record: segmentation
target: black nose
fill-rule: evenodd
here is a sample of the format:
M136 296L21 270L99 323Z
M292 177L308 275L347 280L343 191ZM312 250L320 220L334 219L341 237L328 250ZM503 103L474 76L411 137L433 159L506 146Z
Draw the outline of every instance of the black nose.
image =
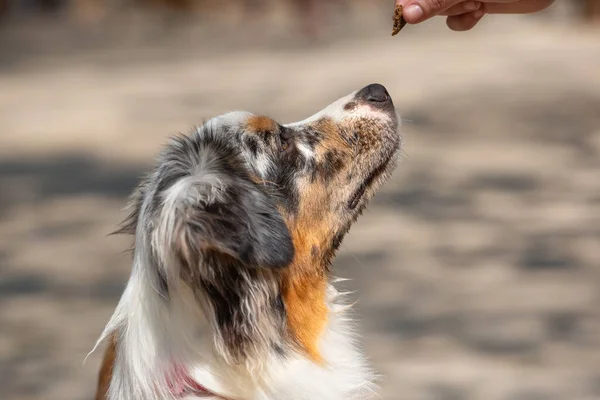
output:
M366 101L375 105L378 103L382 103L383 104L391 101L389 94L384 86L380 84L370 84L359 91L356 96L358 99Z

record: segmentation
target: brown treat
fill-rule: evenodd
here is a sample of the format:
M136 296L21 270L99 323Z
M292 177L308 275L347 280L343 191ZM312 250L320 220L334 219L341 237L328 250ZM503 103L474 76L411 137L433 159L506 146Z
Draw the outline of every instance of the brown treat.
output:
M394 21L393 27L392 36L394 36L399 33L406 24L406 22L402 15L403 13L403 9L402 5L397 4L395 7L394 14L393 23Z

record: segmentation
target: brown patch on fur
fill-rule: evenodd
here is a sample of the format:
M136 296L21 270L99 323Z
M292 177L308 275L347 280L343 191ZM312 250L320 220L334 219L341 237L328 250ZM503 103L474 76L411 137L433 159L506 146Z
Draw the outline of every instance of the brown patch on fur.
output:
M349 150L347 138L345 138L345 133L340 125L328 118L324 118L314 122L314 129L322 134L324 139L316 149L316 153L323 155L332 149L340 152L345 152Z
M326 245L332 230L332 221L330 215L322 215L314 210L327 210L321 204L327 201L325 194L325 187L320 184L311 184L302 194L300 210L299 215L289 224L295 248L295 257L292 264L283 276L282 289L284 301L286 305L287 323L289 331L310 359L317 363L324 363L318 347L319 341L327 323L329 310L326 301L327 278L328 260L314 256L314 249L319 249Z
M318 271L313 271L313 274L301 274L293 273L289 274L283 287L283 295L286 306L288 328L293 336L309 358L315 362L320 364L324 361L318 347L319 341L326 324L328 317L327 315L328 311L325 298L326 288L326 276Z
M357 107L357 103L355 101L351 101L344 105L343 109L346 111L351 111L353 110Z
M264 116L253 116L248 119L246 123L247 129L253 132L269 132L277 130L277 123L272 119L268 117Z
M360 119L354 122L355 129L359 130L361 133L358 138L358 143L360 148L364 151L369 151L380 146L382 139L377 123L371 120L367 119Z
M111 338L107 348L105 351L98 377L98 382L95 400L105 400L106 398L112 376L113 368L116 355L116 337L113 335Z
M331 174L321 174L322 179L299 182L300 194L299 211L295 217L287 220L295 247L295 257L292 264L283 275L282 288L283 296L286 307L288 329L309 358L318 363L325 363L319 350L319 342L327 324L329 311L326 298L328 270L333 252L327 250L331 245L335 231L340 227L339 215L329 208L335 194L330 191L334 179L340 179L338 172L352 154L351 139L347 137L352 131L346 132L344 127L328 118L323 118L313 123L313 129L321 134L322 139L315 148L317 167L326 168L325 172L331 170Z

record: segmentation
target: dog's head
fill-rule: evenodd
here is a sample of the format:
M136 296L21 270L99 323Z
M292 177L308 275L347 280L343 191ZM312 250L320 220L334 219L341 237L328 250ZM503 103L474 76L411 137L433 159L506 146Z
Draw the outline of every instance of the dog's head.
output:
M168 229L157 240L168 240L153 247L158 253L166 246L174 246L176 256L187 263L209 253L231 257L250 267L277 268L290 264L295 257L313 259L330 257L339 245L344 235L377 189L394 168L400 141L398 133L399 119L387 90L381 85L373 84L340 99L306 120L290 124L281 124L268 117L242 112L234 112L211 119L191 135L177 138L162 152L154 172L137 191L134 212L122 230L134 233L141 213L145 214L144 224L157 230L159 225Z
M191 135L177 138L162 152L156 169L136 192L136 209L123 230L134 233L142 208L151 214L167 216L176 209L185 217L169 222L182 224L174 241L184 259L207 250L231 256L249 266L280 267L288 265L294 257L309 253L313 258L330 254L337 249L344 235L377 189L394 168L400 141L398 131L399 120L389 94L382 85L372 84L337 101L316 114L300 122L284 125L268 117L242 112L234 112L211 119Z

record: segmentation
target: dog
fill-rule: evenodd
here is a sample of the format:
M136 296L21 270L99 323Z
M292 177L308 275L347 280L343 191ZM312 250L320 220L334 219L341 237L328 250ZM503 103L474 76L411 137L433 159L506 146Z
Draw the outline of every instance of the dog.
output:
M268 117L237 111L211 119L190 134L173 138L160 154L154 168L132 194L130 214L118 231L134 236L132 272L117 307L97 343L108 342L99 375L96 400L151 399L321 400L362 399L372 396L377 376L358 347L348 315L349 304L335 288L330 264L343 239L378 188L387 180L396 166L401 145L400 118L384 85L372 84L338 100L311 117L297 123L281 124Z

